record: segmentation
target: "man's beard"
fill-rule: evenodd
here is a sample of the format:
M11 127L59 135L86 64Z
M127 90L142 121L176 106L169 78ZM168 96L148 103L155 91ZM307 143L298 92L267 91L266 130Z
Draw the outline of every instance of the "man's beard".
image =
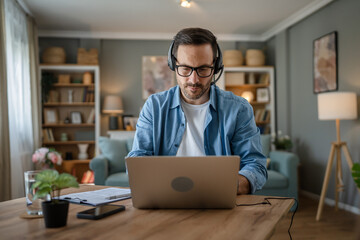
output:
M203 85L199 83L193 84L188 84L184 85L184 89L183 94L189 99L196 100L202 97L206 91L210 88L211 82L211 80L207 85ZM195 96L189 95L186 89L188 87L196 87L200 89L202 90L196 95ZM190 89L189 91L191 92Z

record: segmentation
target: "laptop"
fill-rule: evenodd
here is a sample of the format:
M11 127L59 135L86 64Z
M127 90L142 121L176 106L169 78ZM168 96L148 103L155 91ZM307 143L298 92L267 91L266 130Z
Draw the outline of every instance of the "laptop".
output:
M236 203L238 174L240 164L240 156L213 156L191 157L161 156L143 156L141 157L132 157L126 158L126 162L128 173L133 206L140 209L169 208L234 208Z

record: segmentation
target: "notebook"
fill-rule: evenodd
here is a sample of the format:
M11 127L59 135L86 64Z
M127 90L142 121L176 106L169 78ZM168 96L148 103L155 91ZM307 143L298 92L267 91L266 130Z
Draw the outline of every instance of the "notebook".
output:
M236 202L237 190L238 173L240 165L240 156L215 156L193 157L157 156L144 156L142 157L132 157L126 158L126 162L133 206L140 209L153 208L233 208Z

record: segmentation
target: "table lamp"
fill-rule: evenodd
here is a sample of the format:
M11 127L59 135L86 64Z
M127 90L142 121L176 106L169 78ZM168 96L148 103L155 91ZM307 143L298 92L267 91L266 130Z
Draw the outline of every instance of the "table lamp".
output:
M122 100L120 97L120 96L113 95L109 95L105 97L103 107L103 113L106 114L110 114L109 119L109 128L110 130L114 130L118 129L118 119L117 115L123 113L123 107Z
M319 120L336 120L336 125L337 141L332 143L323 184L317 213L316 220L319 221L321 216L324 200L326 193L329 180L335 152L336 152L336 172L335 170L336 178L335 201L336 202L335 207L337 210L338 206L338 202L339 192L343 190L342 176L341 161L341 150L343 150L346 159L351 171L353 163L348 150L347 143L341 141L340 136L340 120L349 120L357 118L357 97L356 93L350 92L332 92L330 93L324 93L318 95L318 116Z

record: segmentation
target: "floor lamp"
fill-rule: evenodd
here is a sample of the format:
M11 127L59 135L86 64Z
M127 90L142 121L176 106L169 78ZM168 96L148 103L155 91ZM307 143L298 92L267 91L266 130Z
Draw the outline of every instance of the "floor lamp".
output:
M336 168L335 175L336 173L335 205L335 209L338 210L338 204L339 192L343 191L342 173L341 164L341 150L343 150L348 165L349 165L350 171L353 165L353 163L350 155L348 150L347 143L341 141L340 136L340 120L348 120L357 118L357 97L355 93L349 92L333 92L329 93L318 94L318 116L319 120L336 120L336 125L337 141L332 143L327 165L323 184L321 194L316 217L316 220L319 221L321 216L322 210L330 176L334 158L336 152Z

